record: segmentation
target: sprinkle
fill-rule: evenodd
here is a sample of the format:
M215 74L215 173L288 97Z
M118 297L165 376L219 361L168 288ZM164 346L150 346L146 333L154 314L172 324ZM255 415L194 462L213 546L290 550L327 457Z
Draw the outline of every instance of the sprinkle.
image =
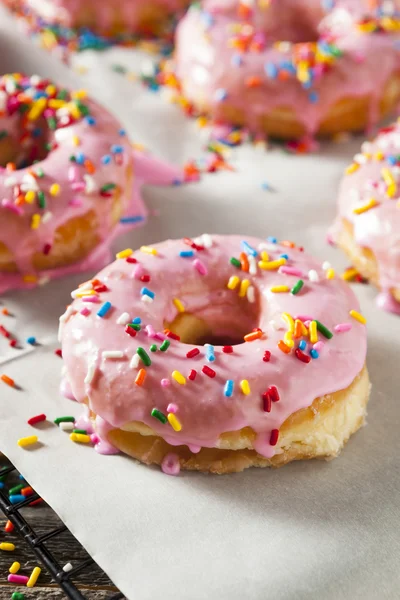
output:
M317 322L314 320L310 322L309 331L310 339L311 343L315 343L318 341L317 328Z
M88 366L88 370L86 375L84 381L85 384L90 385L92 382L93 381L96 370L96 365L93 363Z
M139 386L142 386L144 382L146 375L146 370L143 368L141 368L138 373L135 379L135 384Z
M22 438L20 438L17 442L18 446L23 447L27 447L36 444L38 441L38 437L34 435L33 436L29 436Z
M313 348L313 349L310 350L310 354L313 359L317 359L319 356L319 355L318 351Z
M27 422L28 424L32 426L38 423L42 422L46 420L46 416L45 414L41 414L30 418Z
M284 312L281 316L282 320L284 321L288 328L288 330L290 333L294 333L294 321L292 317L289 313Z
M241 281L239 293L239 297L244 298L250 285L250 281L247 279L245 279Z
M102 318L109 312L112 306L110 302L108 301L104 303L97 312L97 316L101 317Z
M283 340L280 340L277 345L280 350L286 354L288 354L291 352L291 348L287 346Z
M295 351L295 354L298 359L302 362L306 363L306 364L310 362L311 360L311 358L305 354L299 349L301 348L297 348Z
M190 358L194 358L196 356L200 354L200 350L197 348L193 348L193 349L189 351L186 353L186 357L190 359Z
M334 328L335 333L341 333L349 331L352 327L351 323L343 323L336 325Z
M244 341L247 342L251 342L261 338L263 334L263 333L261 330L257 329L257 330L245 335L244 337Z
M326 270L326 278L330 280L335 278L335 270L332 268L330 268Z
M241 262L237 259L234 257L233 256L230 260L230 263L234 266L238 268L241 268Z
M156 249L152 247L146 246L141 246L140 251L144 253L156 256L158 254Z
M289 348L293 348L294 347L293 334L289 331L287 331L284 336L284 342Z
M212 362L216 361L215 360L214 346L209 344L205 344L206 352L206 357L207 361Z
M354 162L346 168L345 173L348 175L353 173L358 170L360 166L358 163Z
M189 250L185 251L180 251L179 256L183 258L186 258L193 257L195 254L193 250Z
M363 205L353 209L353 213L359 215L366 212L371 209L378 205L377 201L373 198L371 198L368 202Z
M118 325L125 325L130 322L130 317L128 313L126 311L119 316L116 322L117 322Z
M211 378L213 378L216 376L216 372L212 369L206 365L205 364L202 368L202 372L206 375Z
M173 429L175 430L173 431L179 432L182 428L182 426L180 422L176 416L172 413L169 413L168 416L168 421Z
M158 351L156 350L158 349L156 344L152 344L149 349L150 349L150 351L154 353L154 352Z
M142 287L140 291L141 296L146 296L152 299L154 299L155 295L155 293L150 290L146 287Z
M73 567L71 563L66 563L68 564L65 564L63 568L62 567L63 572L67 573L71 571Z
M304 285L304 281L300 279L299 279L296 284L292 287L291 292L292 295L296 295L300 292Z
M14 526L10 520L8 520L5 525L4 530L8 533L12 533L14 530Z
M0 543L0 550L10 552L15 550L15 546L13 543L9 543L4 542Z
M255 301L255 289L253 286L249 286L247 290L247 295L246 293L247 299L250 303L254 303Z
M207 268L203 262L198 259L196 259L193 261L193 265L200 274L201 275L205 276L208 272Z
M185 385L186 383L186 379L179 371L175 370L172 373L172 378L176 381L181 385Z
M197 375L197 374L196 370L192 369L191 369L189 374L188 377L189 380L194 381Z
M331 339L333 336L332 332L324 325L320 322L317 320L315 320L316 326L317 326L317 330L328 339Z
M363 324L366 324L367 322L366 318L361 314L358 312L354 310L351 310L349 313L354 319Z
M271 431L270 438L270 444L271 446L275 446L277 444L279 437L279 431L278 429L274 429Z
M86 434L76 433L71 433L69 437L73 442L78 443L86 444L91 442L91 440L90 436Z
M306 350L307 346L307 342L305 340L301 340L298 347L303 351Z
M0 378L2 381L11 387L15 387L15 383L13 379L8 376L4 374L2 374Z
M170 344L171 343L167 340L164 340L161 345L160 347L160 351L163 352L164 352L169 348Z
M241 246L245 253L255 257L257 257L258 253L258 252L245 241L241 241Z
M14 505L24 501L26 497L21 494L17 494L15 495L10 495L9 498L10 503Z
M26 585L29 588L33 588L36 584L41 572L41 568L37 567L35 567L32 572L28 581Z
M21 566L20 563L15 561L16 562L13 562L9 569L9 573L14 574L18 573L18 570L19 572Z
M263 410L268 413L271 412L272 404L271 396L270 395L267 390L263 395L262 393L263 406Z
M286 263L286 259L284 258L280 258L280 259L272 261L260 261L258 262L258 266L263 270L275 270Z
M160 382L163 387L168 387L170 385L170 381L168 379L164 378L160 380L162 381Z
M61 189L60 185L56 183L55 183L53 184L52 184L49 191L51 196L56 196L60 194Z
M139 367L140 359L140 357L136 352L132 357L130 364L130 368L133 369L135 369Z
M271 385L267 390L267 392L271 398L272 402L276 402L280 401L280 395L278 390L276 386L275 385Z
M250 391L250 386L248 380L243 380L240 382L240 386L243 394L245 395L249 395L251 390Z
M285 293L289 292L290 288L288 286L284 285L279 285L281 286L274 286L270 288L270 292L275 293Z
M308 277L311 282L319 282L319 276L316 270L313 269L308 272Z
M127 249L126 249L117 253L116 255L116 259L123 259L128 257L132 255L133 254L133 250L129 248Z
M233 353L233 347L229 345L227 345L222 347L222 351L223 353L227 353L228 354Z
M178 298L174 298L173 301L173 303L177 310L181 313L185 312L185 308L183 304Z
M233 290L236 288L240 281L239 277L237 276L231 276L229 279L227 286L228 289Z
M125 355L123 351L113 350L109 350L107 351L103 351L102 353L102 357L106 359L119 359L124 357Z
M155 418L163 424L166 424L168 420L167 418L162 412L155 408L153 408L151 412L151 416Z
M74 423L75 421L75 417L71 416L65 416L63 417L59 417L55 419L54 418L54 423L57 425L68 423Z
M249 262L247 254L244 252L243 251L240 255L240 260L241 270L245 272L248 272L249 270Z
M234 381L232 380L227 380L224 387L224 394L226 397L230 397L233 395L234 385Z
M137 349L137 353L146 367L148 367L152 365L151 360L149 356L145 350L141 347L138 347Z
M271 352L269 350L265 350L267 351L264 351L263 357L263 361L265 362L269 362L271 357Z

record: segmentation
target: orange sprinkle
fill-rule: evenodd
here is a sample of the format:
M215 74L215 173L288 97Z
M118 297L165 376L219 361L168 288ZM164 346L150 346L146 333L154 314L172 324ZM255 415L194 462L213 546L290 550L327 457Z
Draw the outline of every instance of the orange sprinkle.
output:
M4 374L2 374L0 378L2 381L11 387L14 387L15 385L15 383L13 379Z
M249 270L249 262L247 256L243 251L240 255L240 257L241 267L242 271L248 272Z
M141 386L143 385L146 375L146 370L142 368L143 369L140 369L136 377L135 382L136 385Z
M16 166L15 163L11 162L10 162L6 164L6 167L7 171L14 171L16 170Z
M14 529L14 525L8 520L6 524L4 529L7 533L11 533Z
M261 78L259 77L253 76L247 78L245 83L247 87L252 88L259 87L261 84Z
M302 322L298 319L295 320L294 329L294 337L295 339L300 338L303 334L303 326Z
M291 351L290 347L286 345L284 341L282 340L281 339L278 343L278 348L283 352L286 354L289 354Z
M297 247L296 246L294 242L289 241L285 240L286 241L281 241L280 244L286 247L293 248Z
M3 308L2 310L2 314L6 316L10 315L9 314L9 312L7 308Z
M88 159L87 158L84 162L84 165L86 169L89 174L94 174L96 171L94 164Z
M244 336L245 343L246 342L251 342L262 337L263 333L261 330L256 330L258 331L252 332Z

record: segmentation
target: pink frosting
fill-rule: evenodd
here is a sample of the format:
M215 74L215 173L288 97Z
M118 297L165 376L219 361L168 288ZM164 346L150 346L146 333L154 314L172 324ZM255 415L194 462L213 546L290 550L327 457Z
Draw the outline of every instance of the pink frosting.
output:
M132 264L132 258L120 258L99 273L98 278L108 289L100 294L101 306L108 302L111 306L104 317L97 316L99 304L86 316L82 315L83 299L75 299L61 320L60 331L66 375L75 397L82 403L87 397L90 407L102 420L96 431L106 438L108 431L134 421L146 423L172 445L186 444L196 452L201 447L214 447L220 434L250 426L257 433L255 449L269 458L276 450L269 442L274 433L290 415L312 403L316 397L347 388L362 369L366 356L366 327L348 315L352 309L359 310L358 303L351 289L340 279L327 279L319 263L299 249L248 238L245 252L258 254L255 259L249 257L251 273L243 272L230 262L230 257L239 257L242 250L239 236L215 236L198 241L191 256L180 255L192 249L182 240L168 241L155 246L156 255L145 248L132 254L137 264ZM336 325L351 321L351 329L329 339L319 332L319 341L325 342L319 356L306 363L296 357L299 338L288 355L277 348L288 328L281 314L308 315L324 324L332 333ZM169 337L170 346L164 351L160 351L165 322L171 323L182 308L176 299L182 303L184 310L206 320L216 338L233 339L233 352L226 352L217 344L214 348L183 343ZM271 290L274 286L287 286L290 290L298 281L298 277L278 270L262 270L258 265L261 250L267 252L269 261L279 260L301 272L304 284L299 293L276 293ZM150 413L155 408L166 416L170 404L183 429L176 432L169 423L163 424ZM271 385L276 387L280 400L272 403L271 412L264 412L263 393L271 393ZM240 298L238 290L245 290L247 283L228 290L227 283L233 275L249 281L249 288ZM134 337L126 332L127 322L141 320L140 329ZM146 351L151 360L151 366L145 366L136 353L139 347ZM258 328L262 331L260 338L245 343L243 336ZM135 276L135 268L138 263L150 280L144 283ZM146 371L144 383L138 386L135 381L141 367ZM200 259L207 273L202 275L193 263ZM309 361L312 345L308 341L304 353ZM178 383L176 371L186 379L184 384ZM243 379L248 381L249 393L241 386ZM152 343L157 345L157 352L149 350ZM121 354L109 356L108 351L116 351ZM229 391L229 380L233 381L233 390Z
M232 0L206 0L201 10L197 5L189 10L178 26L176 37L176 72L181 81L184 95L197 106L206 106L216 120L224 121L224 108L228 106L242 111L246 116L246 125L256 133L260 128L259 118L278 107L287 107L293 110L308 134L314 134L332 106L343 98L365 96L371 97L369 120L371 126L377 121L379 114L378 108L383 88L399 67L399 23L400 7L397 3L380 3L380 10L394 16L391 22L397 23L397 34L379 30L372 33L359 27L359 23L365 15L372 28L382 27L381 13L368 9L369 1L341 0L325 3L328 13L324 18L320 0L275 0L261 10L255 1L253 10L238 13L239 2ZM290 42L314 42L318 40L318 54L314 43L298 44Z
M0 273L0 294L11 288L34 286L51 278L74 272L100 268L110 260L109 244L116 234L144 221L147 212L140 196L140 188L143 183L170 183L181 175L179 171L136 151L134 155L130 142L116 119L107 111L91 99L84 98L82 102L89 112L89 116L82 116L68 124L63 123L63 110L69 115L67 108L60 108L55 129L50 131L44 120L28 122L28 127L38 128L53 147L45 158L31 166L11 171L3 168L0 174L0 240L11 252L19 271L15 274ZM57 269L35 272L32 262L33 255L38 252L51 252L57 228L68 222L72 218L83 216L90 210L95 211L100 245L79 263ZM14 76L4 76L0 82L0 100L1 104L0 131L6 131L10 140L22 148L21 156L17 157L16 162L32 161L36 157L37 144L25 125L21 126L22 118L15 109L19 107ZM25 95L41 93L47 83L36 77L22 79ZM116 189L120 190L123 218L117 228L112 220L113 195ZM34 199L31 203L26 200L26 195L31 189L34 193ZM129 169L133 173L132 185L127 185ZM44 194L45 207L39 205L40 193ZM84 164L88 159L93 167L94 173ZM40 220L36 228L32 227L35 217ZM55 183L58 187L54 196L51 191ZM22 202L17 203L17 196L22 197ZM75 162L71 161L71 156L76 158ZM22 145L25 138L27 146Z
M380 287L384 290L380 300L380 305L389 308L389 298L384 294L394 288L400 288L400 142L400 121L391 127L384 129L373 142L365 142L362 146L360 153L355 156L341 183L338 201L338 219L331 233L334 240L344 218L353 225L355 242L360 246L372 250L378 262ZM376 205L358 215L354 211L367 206L372 198L376 201Z

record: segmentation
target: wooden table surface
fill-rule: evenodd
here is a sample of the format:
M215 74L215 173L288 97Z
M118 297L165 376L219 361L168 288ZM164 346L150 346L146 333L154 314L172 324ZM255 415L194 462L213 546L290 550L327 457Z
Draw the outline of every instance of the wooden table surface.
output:
M61 600L67 598L53 581L43 567L38 583L33 589L7 583L8 570L13 561L18 561L21 565L20 574L29 575L35 566L42 567L25 541L16 533L9 534L4 531L6 520L0 510L0 542L13 542L17 549L13 552L0 551L0 600L11 600L11 596L14 591L23 592L27 600ZM110 580L94 562L88 569L83 571L74 581L81 593L90 600L106 600L117 591ZM68 530L45 543L62 567L69 562L75 567L89 556ZM37 534L43 534L61 526L61 521L50 507L43 503L33 507L25 507L21 513ZM15 474L11 474L7 480L7 485L21 483ZM0 469L4 465L4 461L0 455Z

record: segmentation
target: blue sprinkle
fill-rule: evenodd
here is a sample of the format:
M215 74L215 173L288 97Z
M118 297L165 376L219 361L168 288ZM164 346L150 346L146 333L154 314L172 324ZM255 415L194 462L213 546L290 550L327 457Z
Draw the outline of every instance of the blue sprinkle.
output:
M208 362L213 362L215 361L214 346L209 344L205 344L206 354L206 358Z
M97 316L101 317L101 318L105 316L111 308L112 304L108 301L101 306L97 313Z
M294 75L296 74L296 67L289 61L282 61L280 65L281 69L282 69Z
M210 28L214 23L214 18L212 14L211 13L204 10L202 10L201 13L201 21L202 19L204 25L206 28Z
M226 90L222 88L220 88L216 90L214 96L215 100L219 102L224 100L226 99L228 95Z
M154 299L155 295L155 293L148 289L149 288L143 287L140 292L141 295L146 295L153 299Z
M23 481L25 482L25 479L23 475L21 474L19 474L18 478Z
M303 351L307 348L307 344L305 340L301 340L299 344L299 347L301 351Z
M2 482L0 482L0 489L3 489L5 486L6 485Z
M231 59L232 66L239 67L243 64L243 59L241 55L239 54L234 54Z
M141 324L141 322L142 322L140 317L137 317L133 319L132 322L134 324Z
M315 103L318 102L319 98L318 93L314 91L313 91L309 93L309 99L311 103Z
M287 254L281 254L279 258L283 258L287 260L289 260L289 255Z
M38 127L32 131L32 136L33 138L37 138L41 136L42 134L42 129Z
M119 135L124 137L125 135L126 137L126 131L124 129L120 129L119 131Z
M246 254L249 254L254 257L257 257L258 253L257 250L256 250L249 245L246 241L242 241L241 244L242 248Z
M31 345L35 345L36 343L36 338L32 336L31 336L26 339L26 343L30 344Z
M96 120L95 118L91 116L87 116L85 119L87 124L91 126L94 126L96 124Z
M145 220L143 216L130 216L132 217L127 216L129 217L123 217L120 219L120 223L123 224L132 224L141 222Z
M47 98L48 97L45 91L43 90L38 90L34 95L34 99L45 98L43 97Z
M266 238L268 242L275 244L277 244L277 238L275 237L269 236Z
M180 179L175 179L172 181L172 185L177 186L178 186L182 185L183 181Z
M79 152L80 153L77 153L75 157L77 165L78 164L83 165L85 161L85 155L83 153Z
M114 144L114 145L111 146L111 152L114 154L120 154L124 152L123 146Z
M179 252L179 256L185 258L193 257L195 253L194 252L193 250L184 250L186 251L181 251Z
M394 166L397 162L397 157L393 155L387 155L386 158L387 162L391 165Z
M278 73L278 69L275 64L271 63L266 63L264 67L265 72L267 76L271 79L275 79L277 77Z
M224 387L224 394L226 397L230 397L233 395L234 385L234 381L232 380L227 380Z
M105 155L101 158L101 162L104 164L108 164L110 163L112 159L110 155Z
M313 349L311 349L310 352L310 354L313 359L317 359L319 356L319 354L317 350Z
M9 498L10 503L14 505L15 504L17 504L25 500L26 498L25 496L18 494L14 495L10 495Z

